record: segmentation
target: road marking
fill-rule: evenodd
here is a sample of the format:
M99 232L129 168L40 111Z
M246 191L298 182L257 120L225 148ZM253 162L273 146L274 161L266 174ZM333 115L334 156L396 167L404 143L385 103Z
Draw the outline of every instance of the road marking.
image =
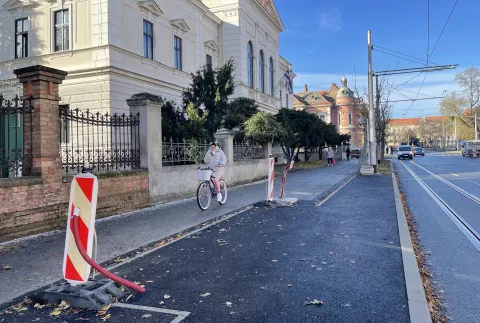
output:
M177 317L170 323L178 323L184 320L187 316L191 314L190 312L167 309L145 306L141 306L132 304L118 303L114 303L111 307L116 307L136 310L147 311L161 313L165 314L176 315Z
M423 181L419 176L408 167L402 163L402 164L412 176L425 191L429 194L432 199L444 212L454 223L460 230L472 243L476 247L479 252L480 250L480 234L476 231L451 207L442 199L426 184Z
M229 214L229 215L218 220L214 221L209 224L195 230L189 232L181 237L175 239L160 246L153 248L138 255L132 257L123 262L111 265L106 269L111 270L121 266L132 262L138 259L146 256L160 249L170 245L178 241L194 235L199 232L217 224L227 220L237 215L247 211L253 208L253 206L248 206ZM96 273L96 275L100 275L100 273ZM197 224L193 226L201 225ZM223 216L218 216L221 217Z
M480 184L474 181L470 180L468 181L470 182L479 186L480 186Z
M293 192L290 194L295 195L312 195L312 193L304 192Z
M454 174L456 173L451 173L451 175L458 177L460 175Z
M350 179L340 186L340 187L330 194L324 199L323 200L316 204L316 206L320 207L321 206L329 199L339 191L346 185L356 177L356 175L350 178Z
M454 184L432 172L424 167L412 162L414 165L422 169L430 174L437 179L448 185L456 190L461 193L468 197L474 201L480 204L480 198L462 189Z

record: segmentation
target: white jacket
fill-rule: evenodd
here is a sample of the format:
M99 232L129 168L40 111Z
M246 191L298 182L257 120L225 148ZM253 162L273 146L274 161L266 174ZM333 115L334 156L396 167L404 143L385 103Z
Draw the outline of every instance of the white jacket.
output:
M204 159L205 164L214 171L216 171L220 168L221 164L223 166L227 163L227 159L223 151L219 148L217 148L215 154L211 156L211 149L209 149Z

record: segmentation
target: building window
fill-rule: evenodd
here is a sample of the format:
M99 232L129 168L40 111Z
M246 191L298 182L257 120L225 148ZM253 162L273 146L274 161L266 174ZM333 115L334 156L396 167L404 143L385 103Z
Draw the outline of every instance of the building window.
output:
M64 10L56 11L54 14L55 37L54 42L54 49L57 53L57 51L63 51L70 50L70 21L69 8Z
M265 67L264 69L265 64L264 59L264 55L263 50L260 50L259 65L259 73L260 91L264 93L265 93L265 82L264 73Z
M146 20L143 20L143 39L144 53L144 57L148 58L149 59L153 59L153 24Z
M28 26L28 18L24 18L16 20L15 21L15 37L16 41L15 52L15 58L19 58L28 57Z
M321 119L324 123L326 121L326 117L325 114L322 114L318 117L320 117L320 121Z
M248 42L248 86L251 88L255 87L254 86L254 75L253 71L254 61L253 50L253 46L251 42Z
M213 67L213 65L212 56L211 56L207 54L206 57L206 65L211 68Z
M269 66L269 75L270 89L270 93L273 98L274 95L274 72L273 59L274 58L270 57Z
M338 121L337 122L339 126L341 123L341 112L338 112Z
M348 115L348 119L350 126L352 123L352 112L350 111Z
M182 70L182 39L176 36L174 36L174 60L175 58L174 65L175 63L174 67L178 70Z

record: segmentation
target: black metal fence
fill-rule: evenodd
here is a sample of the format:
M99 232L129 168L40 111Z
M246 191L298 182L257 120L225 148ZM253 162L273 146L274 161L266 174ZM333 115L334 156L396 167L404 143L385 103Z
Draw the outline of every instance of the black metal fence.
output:
M122 115L94 112L88 110L70 109L68 105L60 105L60 146L63 174L76 174L82 171L82 167L92 168L95 173L113 172L140 168L140 150L139 115Z
M33 104L32 99L22 100L17 96L10 100L5 99L0 93L0 178L18 177L22 176L22 171L31 166L31 151L33 134L32 117Z
M209 143L205 141L202 142L194 140L184 140L186 139L177 140L164 138L162 145L162 156L163 166L167 166L186 165L203 163L204 158L206 154L210 147Z
M265 151L263 147L255 143L245 142L238 142L233 144L233 157L235 161L238 160L243 160L260 159L265 158Z

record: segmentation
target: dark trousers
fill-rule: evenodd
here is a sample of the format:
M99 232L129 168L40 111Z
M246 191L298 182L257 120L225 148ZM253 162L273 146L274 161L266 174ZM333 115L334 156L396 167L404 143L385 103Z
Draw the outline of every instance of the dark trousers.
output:
M333 158L328 158L328 163L329 165L333 164Z
M349 161L350 157L350 154L347 154L346 157L347 157L347 161Z

